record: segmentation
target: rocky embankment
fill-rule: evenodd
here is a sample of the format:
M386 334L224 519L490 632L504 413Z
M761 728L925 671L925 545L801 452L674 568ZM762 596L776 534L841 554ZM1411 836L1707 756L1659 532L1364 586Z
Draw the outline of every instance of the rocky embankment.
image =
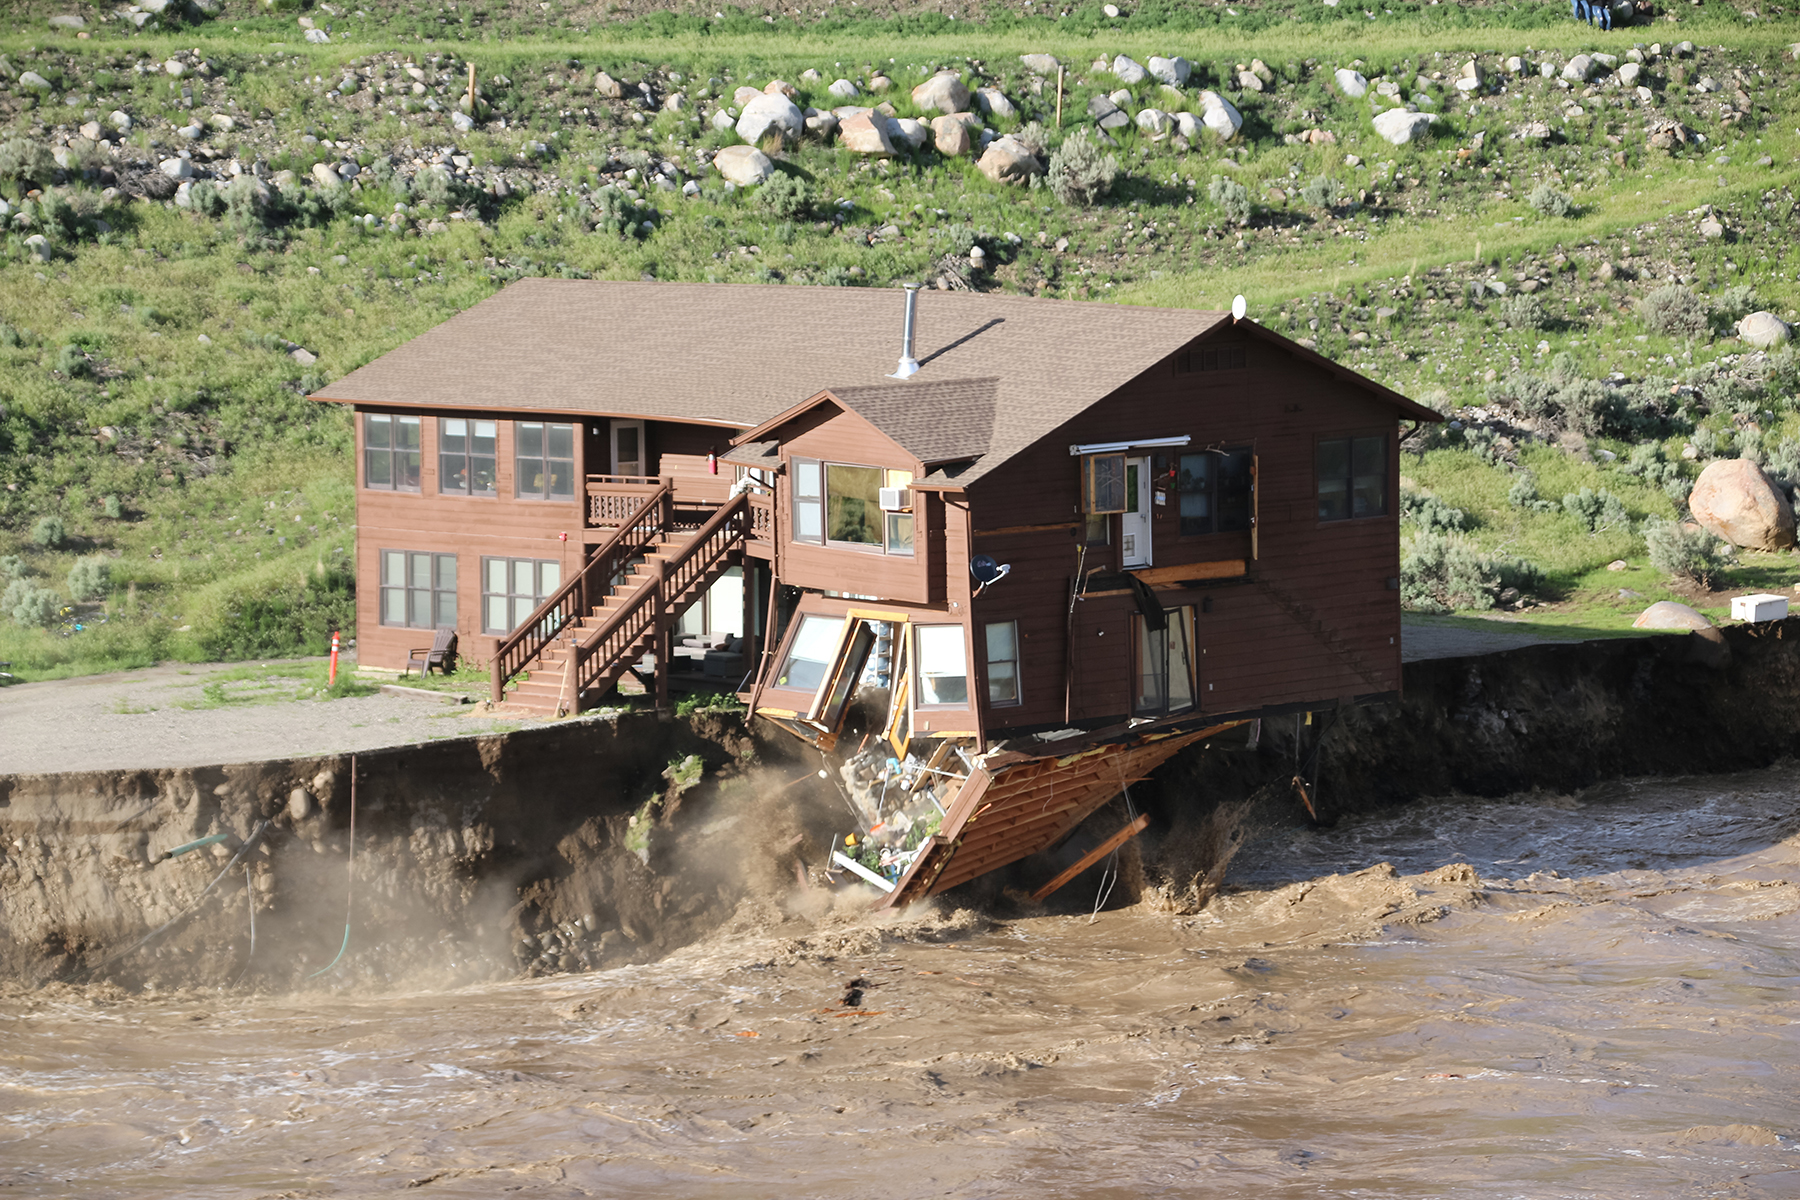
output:
M133 986L228 985L267 987L422 984L565 971L649 960L721 927L828 904L798 881L797 866L819 860L848 817L783 735L765 739L732 716L672 721L629 715L614 723L543 729L358 755L193 769L0 777L0 977L20 982L107 980ZM1800 620L1724 629L1715 640L1675 636L1538 646L1501 654L1410 663L1402 703L1267 721L1255 751L1222 745L1184 755L1132 793L1157 819L1140 848L1148 882L1169 885L1173 862L1205 872L1205 854L1227 850L1243 826L1278 832L1308 819L1290 779L1307 775L1320 819L1434 796L1576 789L1615 777L1721 772L1764 765L1800 751ZM1055 867L1033 859L970 886L964 902L998 901L1009 884L1039 884ZM1239 828L1206 834L1226 808ZM170 850L212 836L215 842L170 858ZM356 772L353 861L351 766Z

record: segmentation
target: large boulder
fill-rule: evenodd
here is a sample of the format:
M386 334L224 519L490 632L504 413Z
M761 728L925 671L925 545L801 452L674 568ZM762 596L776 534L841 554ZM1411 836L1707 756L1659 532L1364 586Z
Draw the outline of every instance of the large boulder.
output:
M1055 56L1041 53L1020 55L1020 60L1027 69L1034 74L1042 76L1047 76L1056 74L1060 67L1059 61Z
M1748 314L1737 323L1738 336L1748 344L1759 349L1773 349L1787 342L1792 334L1790 326L1770 312L1762 311Z
M993 181L1023 184L1032 176L1044 174L1044 166L1024 145L1009 135L997 139L990 144L977 164L979 170Z
M972 147L971 128L965 114L938 116L931 123L934 145L938 152L947 157L959 157L969 154Z
M1147 78L1148 74L1144 66L1127 56L1122 54L1115 57L1111 66L1112 73L1126 86L1134 86Z
M1340 68L1335 71L1335 82L1342 93L1352 99L1359 99L1366 95L1369 86L1367 78L1357 71L1347 68Z
M763 93L744 105L736 126L737 133L747 144L758 145L772 135L778 134L784 143L798 142L805 130L805 119L802 110L788 97L779 93Z
M983 87L975 91L974 98L981 112L986 116L1000 118L1010 118L1017 115L1017 110L1008 98L997 88Z
M1723 635L1704 615L1687 605L1672 601L1659 601L1647 607L1633 622L1633 627L1650 630L1689 631L1694 635L1690 657L1700 664L1715 668L1724 668L1730 661L1730 648Z
M1412 112L1398 108L1384 111L1375 115L1373 121L1376 132L1386 140L1397 146L1409 143L1439 119L1435 114Z
M854 153L891 156L896 152L888 133L888 119L866 110L842 119L838 132L839 142L842 148Z
M1597 68L1593 56L1584 53L1573 56L1563 68L1561 74L1564 80L1573 83L1585 83Z
M1222 140L1229 141L1236 137L1243 124L1243 117L1231 103L1215 92L1207 90L1200 93L1202 107L1200 117L1202 124Z
M1135 119L1138 128L1151 136L1153 140L1160 139L1168 134L1173 125L1173 121L1169 114L1153 108L1146 108L1139 111Z
M1736 546L1771 551L1785 550L1795 546L1795 516L1786 495L1770 481L1757 464L1747 459L1715 460L1704 469L1695 484L1688 501L1693 516L1705 529Z
M955 72L941 71L912 90L912 102L921 111L935 110L946 115L968 110L970 102L970 91Z
M754 186L767 181L774 173L773 163L760 149L752 145L739 145L723 148L717 152L712 161L713 168L729 182L741 186Z
M1166 58L1153 55L1148 61L1149 73L1163 83L1179 88L1185 86L1191 74L1192 64L1183 57Z
M902 144L910 151L916 151L922 147L930 136L930 128L924 122L910 118L888 118L888 136L897 148Z
M1090 99L1087 108L1089 116L1093 118L1101 129L1108 130L1123 128L1131 124L1131 117L1118 106L1109 96L1095 96Z

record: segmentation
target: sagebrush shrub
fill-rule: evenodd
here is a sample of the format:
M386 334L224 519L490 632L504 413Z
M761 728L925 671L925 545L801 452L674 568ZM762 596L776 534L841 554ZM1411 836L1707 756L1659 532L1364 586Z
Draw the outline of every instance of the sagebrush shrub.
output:
M14 579L0 595L0 612L4 612L17 624L28 627L42 627L54 620L61 606L61 598L54 590L42 587L26 579Z
M1502 323L1516 330L1539 330L1547 328L1550 322L1549 315L1541 299L1536 294L1514 293L1503 298L1499 307L1499 315Z
M1618 497L1605 489L1596 490L1583 486L1578 493L1565 494L1562 507L1581 522L1590 534L1605 529L1626 528L1630 522L1629 514Z
M47 515L35 521L29 534L34 544L49 549L54 549L63 545L67 539L66 525L60 516Z
M1244 185L1222 176L1214 176L1209 184L1208 198L1224 212L1227 218L1241 225L1249 223L1253 210L1249 191Z
M1711 588L1729 562L1729 549L1724 542L1700 527L1683 525L1679 521L1653 519L1646 521L1644 532L1650 560L1655 569Z
M23 558L17 555L0 556L0 577L10 580L26 577L29 569Z
M807 218L819 202L819 196L812 184L802 177L778 171L757 189L753 202L755 207L776 217L786 220Z
M0 179L47 183L53 178L57 169L55 161L49 149L40 143L22 138L13 138L0 143Z
M1762 301L1752 284L1737 284L1728 288L1713 300L1714 311L1725 321L1734 323L1743 317L1762 308Z
M1414 538L1403 556L1401 568L1401 595L1403 607L1417 611L1443 613L1458 610L1484 610L1493 608L1507 590L1514 589L1524 596L1543 586L1543 575L1534 565L1512 556L1484 556L1462 538L1426 533Z
M1538 183L1527 196L1527 203L1533 210L1541 215L1561 218L1570 216L1575 208L1573 197L1553 187L1547 183Z
M1655 290L1639 302L1639 310L1647 326L1654 331L1668 336L1693 338L1706 334L1710 328L1710 314L1704 301L1687 288L1674 284L1668 284Z
M1118 173L1119 164L1116 158L1102 153L1083 130L1078 130L1062 143L1051 157L1047 172L1048 184L1060 202L1085 207L1093 205L1110 193Z
M1411 522L1427 532L1459 532L1468 529L1472 523L1464 510L1452 506L1437 497L1416 492L1406 491L1401 494L1401 515L1403 520Z
M1338 199L1340 191L1337 181L1325 175L1318 175L1300 189L1300 195L1303 201L1311 207L1323 209L1331 207Z
M105 559L97 556L88 556L77 559L67 574L67 585L72 598L79 601L97 599L105 595L110 585L110 565Z

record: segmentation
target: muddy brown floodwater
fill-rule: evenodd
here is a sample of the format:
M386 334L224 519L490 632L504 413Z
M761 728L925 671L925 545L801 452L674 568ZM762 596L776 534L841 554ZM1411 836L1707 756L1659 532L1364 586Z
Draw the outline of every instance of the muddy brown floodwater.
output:
M1088 916L994 916L947 909L882 924L841 913L803 919L746 907L727 929L656 964L426 994L277 996L201 992L148 998L90 989L17 994L0 1002L0 1192L12 1197L337 1197L418 1191L427 1196L925 1197L1791 1197L1800 1195L1800 964L1800 767L1747 774L1609 784L1580 794L1439 800L1255 842L1237 857L1228 891L1194 917L1131 908Z

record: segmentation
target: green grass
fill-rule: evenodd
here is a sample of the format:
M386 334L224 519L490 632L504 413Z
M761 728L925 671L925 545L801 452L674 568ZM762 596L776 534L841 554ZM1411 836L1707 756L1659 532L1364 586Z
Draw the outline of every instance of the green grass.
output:
M334 626L350 637L354 503L347 414L303 397L524 275L880 285L937 274L946 255L976 236L998 264L987 284L1007 291L1218 309L1242 292L1257 319L1397 388L1450 408L1483 402L1488 380L1571 353L1588 373L1670 377L1737 349L1727 341L1677 342L1645 331L1630 305L1650 283L1595 279L1593 261L1631 244L1709 291L1749 281L1778 313L1800 310L1794 192L1800 181L1800 67L1781 56L1794 31L1715 3L1677 9L1678 22L1600 35L1548 5L1402 5L1377 11L1279 3L1201 9L1157 0L1114 22L1086 3L1055 20L977 6L961 20L919 13L764 22L761 10L720 10L722 17L632 11L609 23L565 5L406 10L379 4L331 19L333 44L305 44L292 14L232 5L221 19L147 36L99 23L88 41L44 30L42 8L0 20L0 52L68 84L46 98L10 98L10 132L37 137L125 106L138 120L135 143L173 149L172 125L219 111L238 115L239 134L209 138L224 153L302 172L331 154L300 135L354 141L364 164L452 142L480 168L520 174L527 140L556 146L535 177L557 192L478 200L480 221L449 221L449 205L408 198L418 220L446 226L433 235L372 233L351 218L392 216L393 192L367 187L318 224L247 237L228 223L154 204L104 205L91 184L71 191L113 228L58 240L52 263L31 263L16 233L0 251L0 456L0 555L20 553L37 583L59 589L77 556L105 555L113 581L104 603L81 610L82 632L25 629L0 616L0 658L26 679L177 661L322 653ZM1237 97L1249 124L1241 144L1180 149L1126 132L1117 151L1125 172L1111 200L1091 211L1060 206L1047 191L994 186L966 163L903 157L881 166L811 143L785 156L783 169L813 180L824 204L803 219L779 220L703 172L699 198L646 190L659 227L644 239L584 233L570 221L570 191L625 161L671 159L694 173L693 151L734 140L667 112L637 124L595 100L585 81L600 67L628 80L678 70L690 92L822 72L801 98L826 107L825 82L887 70L903 113L911 84L938 66L982 67L1031 117L1054 123L1054 82L1035 95L1016 59L1023 52L1054 52L1068 64L1068 123L1117 81L1087 67L1096 55L1184 53L1206 81L1260 56L1280 77L1271 95ZM1462 55L1626 46L1688 39L1712 48L1708 62L1754 64L1761 114L1723 130L1689 89L1667 86L1658 106L1716 141L1673 157L1645 150L1637 111L1590 101L1585 118L1560 119L1558 90L1534 82L1471 106L1446 90L1436 137L1398 149L1374 137L1367 107L1329 88L1330 67L1359 58L1367 74L1453 68ZM1618 588L1658 596L1636 528L1589 533L1567 514L1526 513L1506 503L1513 475L1459 449L1436 449L1403 467L1413 482L1474 515L1476 545L1537 563L1558 606L1530 619L1616 621L1626 613ZM406 112L397 93L361 109L310 83L387 54L472 60L507 127L453 138L442 118ZM1587 485L1619 495L1634 520L1677 515L1666 493L1600 461L1540 444L1518 454L1548 500ZM1553 328L1523 334L1499 325L1497 303L1459 294L1471 277L1539 269L1562 254L1545 297ZM129 65L200 47L224 79L185 107L179 82ZM1244 238L1206 199L1206 181L1222 173L1246 183L1260 208ZM1292 194L1321 173L1368 202L1320 214ZM1522 200L1537 180L1553 180L1578 201L1573 219L1539 217ZM28 545L30 523L48 513L65 519L73 542L53 552ZM1759 417L1766 447L1800 432L1791 396ZM1689 211L1705 203L1727 212L1732 238L1701 242ZM1507 136L1521 118L1552 118L1562 141L1535 148ZM1782 584L1780 561L1742 563L1727 575L1734 587ZM1316 126L1336 131L1337 146L1285 145L1281 135ZM467 668L427 687L480 692L487 677ZM1732 414L1702 412L1701 428L1723 434ZM293 343L319 356L304 366L286 352ZM901 236L870 243L867 233L892 224ZM1626 442L1593 440L1623 458ZM841 229L826 219L850 200Z

